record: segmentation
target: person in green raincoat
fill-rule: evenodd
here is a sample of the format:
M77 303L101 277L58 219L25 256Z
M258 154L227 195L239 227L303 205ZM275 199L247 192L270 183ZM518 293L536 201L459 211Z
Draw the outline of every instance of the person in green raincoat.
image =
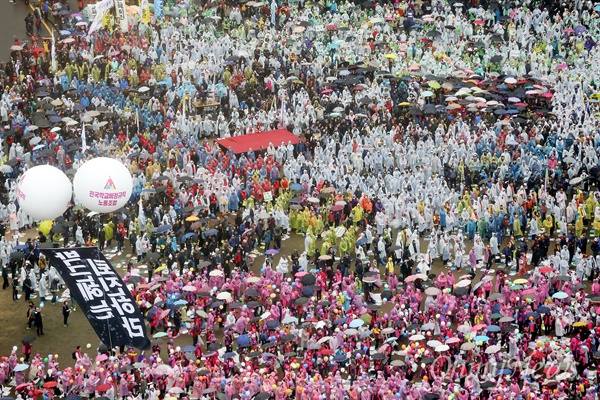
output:
M289 216L291 229L297 232L299 232L300 228L300 219L299 212L296 210L291 210Z
M480 236L480 237L484 238L486 234L486 223L485 218L481 217L480 218L478 222L478 232Z
M106 244L107 242L107 246L111 246L111 241L114 237L114 231L115 227L114 223L111 221L105 225L103 229L104 229Z

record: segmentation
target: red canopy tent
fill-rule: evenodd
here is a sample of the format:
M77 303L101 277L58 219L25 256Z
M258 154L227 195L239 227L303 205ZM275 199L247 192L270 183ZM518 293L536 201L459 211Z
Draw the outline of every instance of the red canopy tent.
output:
M280 147L282 142L286 144L291 141L292 144L297 144L300 140L297 136L285 129L279 129L270 131L253 134L249 134L245 135L216 140L216 142L226 150L231 148L235 154L245 153L252 149L255 151L260 151L261 147L265 149L272 143L276 147Z

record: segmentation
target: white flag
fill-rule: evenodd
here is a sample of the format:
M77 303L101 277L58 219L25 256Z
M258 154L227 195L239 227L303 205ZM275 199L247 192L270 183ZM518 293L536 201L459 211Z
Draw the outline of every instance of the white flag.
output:
M82 145L82 153L84 153L85 152L87 148L85 130L85 124L86 123L82 124L82 131L81 135Z

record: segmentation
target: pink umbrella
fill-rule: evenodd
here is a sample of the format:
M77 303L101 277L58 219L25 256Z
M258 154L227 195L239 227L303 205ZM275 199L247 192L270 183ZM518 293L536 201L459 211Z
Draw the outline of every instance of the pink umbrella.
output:
M456 337L452 337L445 341L446 344L450 344L459 343L460 341L460 339Z
M187 285L182 288L183 291L194 292L198 291L197 290L197 288L195 286Z
M549 92L543 94L540 96L547 98L552 98L553 96L553 94Z
M170 312L170 310L163 310L160 315L160 319L162 319L168 316Z
M565 63L561 63L563 64L560 64L555 67L557 71L558 70L562 70L567 68L569 66Z
M102 354L98 356L94 359L99 362L105 361L109 358L108 357L106 354Z
M333 90L331 89L326 89L322 91L321 94L327 94L333 92Z

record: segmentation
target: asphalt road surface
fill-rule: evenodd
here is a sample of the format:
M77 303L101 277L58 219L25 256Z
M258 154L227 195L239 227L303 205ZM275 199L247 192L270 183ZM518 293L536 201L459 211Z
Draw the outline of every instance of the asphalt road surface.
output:
M30 10L25 4L23 0L15 0L16 4L11 3L9 0L0 0L0 61L7 61L10 56L10 48L14 43L15 36L22 43L30 40L26 33L24 20ZM43 34L45 37L46 33L44 28Z

